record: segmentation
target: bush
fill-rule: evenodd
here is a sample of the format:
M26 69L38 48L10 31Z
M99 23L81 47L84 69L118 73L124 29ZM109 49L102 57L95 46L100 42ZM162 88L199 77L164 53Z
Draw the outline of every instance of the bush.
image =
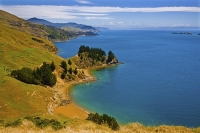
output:
M76 76L78 72L77 68L76 67L74 71L73 71Z
M39 68L34 69L36 70L32 70L29 68L23 68L20 70L14 70L11 72L11 76L23 82L28 84L45 85L51 86L51 87L56 84L57 80L55 75L51 72L55 69L55 66L53 62L52 63L51 65L50 65L45 62L44 62L42 66Z
M6 123L5 126L6 127L16 127L22 124L22 122L19 118L18 120L11 122Z
M61 74L61 79L65 79L66 75L64 72Z
M70 59L68 61L69 66L70 65L72 65L72 63Z
M63 69L63 70L65 73L66 75L67 73L67 65L66 61L63 60L60 65Z
M52 62L50 65L50 68L52 72L54 71L56 67L53 61Z
M107 115L108 114L99 115L98 113L94 114L90 113L88 116L87 120L89 120L97 124L107 124L109 128L112 128L110 129L117 131L115 130L119 130L119 128L120 128L118 123L117 123L116 119L112 117Z
M33 71L29 68L24 68L26 67L22 68L21 70L14 70L11 72L11 76L19 80L28 84L36 84L36 85L40 84L40 81L33 75Z
M41 128L42 129L47 127L50 126L55 130L59 130L63 128L64 126L58 121L54 119L48 120L50 119L43 119L39 117L28 117L24 118L34 123L35 126Z
M72 68L70 67L68 71L71 75L72 73Z

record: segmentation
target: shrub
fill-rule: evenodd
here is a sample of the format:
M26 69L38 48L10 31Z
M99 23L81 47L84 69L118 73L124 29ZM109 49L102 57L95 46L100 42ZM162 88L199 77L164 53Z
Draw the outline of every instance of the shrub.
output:
M112 128L110 129L117 131L115 130L119 130L119 128L120 128L118 123L117 123L116 119L112 117L107 115L107 114L100 115L97 113L93 114L91 112L88 116L87 120L89 120L97 124L107 124L109 128Z
M58 121L54 119L48 120L50 119L43 119L39 117L28 117L24 118L34 123L35 126L41 128L42 129L47 127L50 126L55 130L59 130L63 128L64 126Z
M72 68L70 67L68 71L71 75L72 73Z
M52 73L54 71L56 67L53 61L52 62L50 65L50 69L52 70Z
M61 79L65 79L66 75L64 72L61 74Z
M16 127L22 124L22 121L19 119L12 122L9 122L5 124L5 127Z
M66 75L67 73L67 65L66 61L63 60L60 65L63 69L63 70L65 73Z
M70 65L72 65L72 63L70 59L68 61L69 66Z
M23 82L28 84L45 85L51 86L51 87L56 84L57 80L55 75L52 73L53 69L55 69L53 62L51 65L50 65L45 62L44 62L42 66L39 68L34 69L36 70L32 70L29 68L25 68L25 67L20 70L14 70L11 72L11 76Z
M74 71L73 71L76 76L78 72L77 68L76 67Z

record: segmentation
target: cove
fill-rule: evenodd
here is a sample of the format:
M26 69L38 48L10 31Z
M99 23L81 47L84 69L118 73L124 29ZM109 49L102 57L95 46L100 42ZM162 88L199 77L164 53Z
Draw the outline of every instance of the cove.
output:
M175 35L170 33L174 31L157 30L153 31L144 30L142 31L105 31L98 33L101 35L94 37L79 37L76 39L65 42L59 42L55 43L60 52L57 54L64 58L68 58L76 55L80 45L86 45L90 47L96 47L101 48L107 52L111 49L119 60L125 63L116 67L93 71L94 76L98 79L96 82L78 85L74 86L71 95L74 101L80 106L92 111L92 112L105 113L114 117L121 123L124 124L132 122L139 122L145 125L159 125L163 124L172 125L179 125L191 127L196 127L200 126L200 86L200 44L199 46L200 38L197 34L199 31L192 31L194 35Z

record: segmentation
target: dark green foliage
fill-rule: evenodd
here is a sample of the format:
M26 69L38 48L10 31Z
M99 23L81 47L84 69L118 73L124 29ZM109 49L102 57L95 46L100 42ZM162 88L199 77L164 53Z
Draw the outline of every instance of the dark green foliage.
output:
M72 63L70 59L68 61L69 66L70 65L72 65Z
M64 61L62 61L60 66L65 70L62 71L64 71L66 75L67 71L67 65L66 61L62 60Z
M56 67L53 61L52 62L50 65L50 68L52 72L54 71Z
M50 126L55 130L59 130L65 127L58 121L54 119L48 120L50 119L43 119L39 117L27 117L24 119L26 119L34 123L35 126L41 128L42 129L46 127Z
M23 68L20 70L14 70L11 72L11 76L19 80L28 84L36 84L36 85L40 84L40 81L36 78L35 77L33 74L33 71L29 68Z
M87 46L81 45L79 49L78 54L86 52L89 52L90 50L91 49Z
M19 118L18 120L11 122L6 123L5 126L6 127L16 127L22 124L22 122Z
M33 40L40 43L45 43L41 40L36 38L32 38L32 40Z
M90 113L88 116L87 120L89 120L97 124L107 124L111 129L117 131L115 130L119 130L119 128L120 128L118 123L117 123L116 119L112 117L107 115L108 114L99 115L98 113L94 114Z
M108 53L108 57L107 61L109 62L113 60L115 57L115 56L112 51L109 51Z
M71 75L73 71L71 67L70 67L68 71Z
M78 53L78 54L81 59L81 53L83 53L87 52L88 53L88 57L94 60L102 62L105 61L105 57L106 55L105 51L101 50L103 49L97 48L90 48L87 46L81 45L83 46L80 46Z
M65 79L66 75L64 71L61 75L61 79Z
M52 66L53 66L52 64L50 65L45 62L44 62L42 66L39 68L34 69L36 70L32 70L29 68L23 68L20 70L14 70L11 72L11 76L19 80L28 84L45 85L51 86L51 87L56 84L57 78L56 80L56 76L51 72L53 71Z
M76 76L78 72L77 68L76 67L74 71L73 71Z

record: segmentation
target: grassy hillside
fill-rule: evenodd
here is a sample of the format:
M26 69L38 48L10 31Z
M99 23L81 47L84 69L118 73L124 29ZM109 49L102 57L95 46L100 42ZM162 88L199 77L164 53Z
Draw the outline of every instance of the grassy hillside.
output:
M27 23L23 20L0 10L0 57L1 57L0 64L0 119L8 119L17 118L29 115L40 115L48 113L47 108L48 104L53 96L53 94L50 89L44 87L26 84L15 79L10 77L9 75L12 70L19 69L23 67L35 68L39 66L44 62L49 62L54 61L57 66L59 66L59 64L62 59L53 53L57 50L53 43L49 41L44 38L37 37L32 34L28 33L28 28L26 32L17 29L18 27L10 25L10 21L17 23L22 23L20 22ZM37 38L40 42L33 40L33 38Z
M36 36L40 38L44 38L51 41L59 41L70 40L68 39L73 38L77 37L77 35L73 33L66 31L65 31L61 29L50 26L46 26L33 23L30 22L17 17L4 11L0 10L0 21L1 25L5 25L17 30L28 33L32 35Z

